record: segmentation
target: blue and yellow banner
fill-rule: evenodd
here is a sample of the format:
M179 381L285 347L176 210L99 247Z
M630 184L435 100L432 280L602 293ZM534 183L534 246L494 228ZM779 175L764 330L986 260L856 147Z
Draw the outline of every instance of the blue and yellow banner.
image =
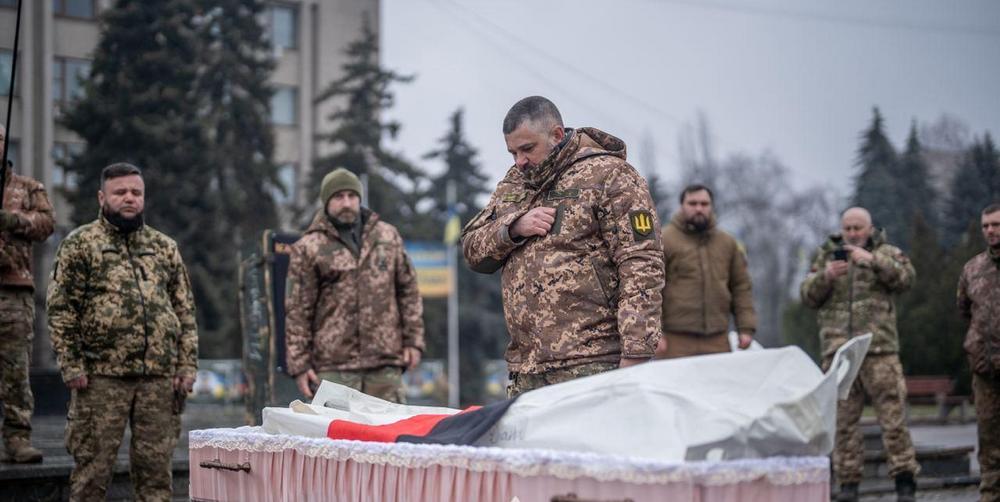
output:
M448 267L447 252L447 247L442 243L430 241L411 241L404 244L407 253L413 262L417 274L418 286L421 296L425 298L444 298L448 296L450 290L451 278Z

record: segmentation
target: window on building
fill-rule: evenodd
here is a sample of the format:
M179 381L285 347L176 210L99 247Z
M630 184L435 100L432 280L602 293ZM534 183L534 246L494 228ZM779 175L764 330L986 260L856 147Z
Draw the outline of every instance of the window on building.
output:
M51 152L51 156L53 161L52 178L52 186L71 190L77 187L76 174L66 172L63 164L67 162L73 157L82 153L84 149L84 143L66 142L54 142Z
M297 18L297 12L294 6L283 4L273 4L269 6L267 24L272 45L276 49L293 49L297 48L298 31Z
M7 96L10 89L10 80L12 72L13 56L13 52L8 50L0 50L0 96ZM15 97L17 94L17 89L15 88Z
M296 87L288 86L280 86L276 88L271 100L271 123L277 125L287 125L292 126L297 124L297 103L298 99Z
M9 141L7 153L7 159L15 166L15 170L20 168L19 160L20 162L20 146L18 141L11 138Z
M273 193L275 201L278 205L290 205L295 202L295 197L298 181L298 173L296 164L283 164L278 167L278 179L284 188L284 194L281 190L275 189Z
M53 0L53 12L57 15L88 19L94 19L96 10L95 0Z
M71 101L78 98L82 95L84 88L83 82L89 77L91 62L88 60L71 58L55 57L53 65L53 80L52 85L53 97L53 101L58 102L64 102Z

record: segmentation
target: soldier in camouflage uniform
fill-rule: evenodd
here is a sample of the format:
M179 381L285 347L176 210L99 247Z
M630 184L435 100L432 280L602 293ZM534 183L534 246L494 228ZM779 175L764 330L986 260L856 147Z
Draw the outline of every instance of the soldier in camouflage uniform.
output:
M54 215L43 185L31 178L15 174L8 161L4 188L3 208L0 212L0 399L4 410L2 430L6 462L33 463L42 461L42 452L30 445L31 419L34 404L29 382L29 366L33 335L34 311L34 283L31 268L33 243L45 240L53 231ZM2 158L5 128L0 124L0 158Z
M973 373L973 389L978 425L979 451L978 455L981 471L980 493L982 502L1000 502L1000 204L993 204L985 208L981 216L983 234L988 246L987 250L973 258L965 265L958 284L957 302L960 311L970 322L964 345Z
M502 124L506 144L515 161L483 210L463 229L462 244L466 261L475 272L490 273L502 269L502 296L507 327L511 337L505 355L511 375L509 397L540 387L645 361L652 356L661 334L661 293L663 286L663 263L656 212L645 180L625 160L625 145L621 140L594 128L564 129L559 111L549 100L536 96L523 99L512 107Z
M824 369L828 369L835 351L852 337L872 333L873 339L848 398L838 403L836 444L834 455L834 468L841 490L838 500L857 500L863 469L863 439L858 424L862 414L866 394L871 398L883 433L883 440L888 457L889 473L896 481L898 501L914 501L915 484L914 477L920 470L905 419L904 407L906 396L905 383L898 354L899 346L893 295L907 290L915 278L915 269L901 250L887 243L883 232L874 230L869 212L862 208L851 208L844 212L841 222L841 234L832 235L818 250L810 272L801 286L801 297L804 304L820 310L818 314Z
M395 227L381 220L377 214L360 205L361 183L353 173L341 168L324 177L321 187L322 209L318 211L304 236L292 246L286 301L286 353L288 372L294 376L303 395L312 398L313 386L323 379L349 386L367 394L394 402L405 403L401 376L404 367L416 368L425 347L421 300L412 263L405 252L402 239Z
M77 228L63 240L57 252L47 296L48 324L63 379L72 390L66 429L66 446L76 463L71 475L70 500L104 500L126 424L131 426L130 469L136 500L165 501L171 498L171 457L179 435L183 397L192 389L197 369L197 329L189 277L175 241L143 223L144 183L138 168L121 162L104 168L98 197L101 208L98 220Z

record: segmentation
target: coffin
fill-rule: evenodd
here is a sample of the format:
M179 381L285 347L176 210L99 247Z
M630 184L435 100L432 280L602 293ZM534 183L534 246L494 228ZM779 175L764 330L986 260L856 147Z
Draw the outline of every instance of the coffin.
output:
M232 429L195 430L190 433L190 497L196 501L491 501L506 502L635 501L698 501L702 502L829 501L829 463L827 457L779 457L725 461L665 462L623 456L550 450L422 444L364 442L270 434L255 426Z

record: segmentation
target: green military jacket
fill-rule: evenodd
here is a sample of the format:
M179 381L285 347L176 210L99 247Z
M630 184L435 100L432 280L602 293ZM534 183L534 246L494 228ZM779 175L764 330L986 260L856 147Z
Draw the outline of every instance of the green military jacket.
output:
M176 244L172 239L146 225L131 234L123 234L102 216L98 220L77 228L64 239L58 249L47 293L48 326L63 378L66 382L84 375L123 376L194 376L197 366L197 331L193 298L187 272Z
M834 252L840 245L840 235L833 235L818 249L809 273L800 288L801 298L805 305L819 310L818 317L823 357L829 357L842 345L855 336L872 333L873 339L868 353L877 354L898 353L899 346L896 322L896 309L892 295L905 291L914 283L915 269L902 251L886 242L884 232L876 230L865 249L873 253L875 259L869 264L851 264L848 273L832 281L828 280L825 274L827 263L833 259Z

